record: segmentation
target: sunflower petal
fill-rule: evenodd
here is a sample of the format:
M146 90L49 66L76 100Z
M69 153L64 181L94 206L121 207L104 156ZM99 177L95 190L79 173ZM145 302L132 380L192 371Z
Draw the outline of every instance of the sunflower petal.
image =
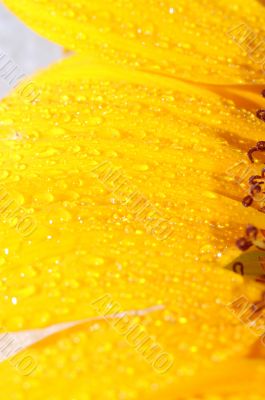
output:
M245 157L245 152L262 133L264 125L247 110L237 110L232 102L209 91L172 79L95 63L83 56L76 56L58 64L36 77L34 82L40 93L40 102L30 103L17 91L0 105L0 118L2 187L0 206L2 223L0 233L3 249L1 258L2 282L0 296L3 323L7 331L42 327L55 323L87 318L96 315L88 304L94 299L113 291L123 310L141 309L171 302L172 298L167 286L161 287L157 282L175 281L181 294L184 281L200 280L198 291L205 280L204 271L215 280L216 261L221 259L221 265L231 262L239 253L234 244L248 222L264 226L264 216L253 209L244 209L241 204L242 189L233 182L226 170ZM21 214L23 210L36 224L36 229L23 237ZM6 205L10 201L16 205L15 216L7 218L6 209L11 213L15 207ZM234 274L227 271L227 279L233 279ZM231 298L230 287L226 297ZM259 296L258 289L252 297Z
M193 1L179 0L178 2L150 0L143 2L137 0L127 1L108 0L98 1L82 0L75 2L65 0L59 2L51 0L4 0L4 3L30 26L44 36L62 45L67 49L71 50L94 53L105 62L122 65L167 76L176 77L192 81L218 84L223 83L264 82L264 48L265 44L264 17L265 9L258 0L236 0L232 2L228 0L201 1L197 0Z

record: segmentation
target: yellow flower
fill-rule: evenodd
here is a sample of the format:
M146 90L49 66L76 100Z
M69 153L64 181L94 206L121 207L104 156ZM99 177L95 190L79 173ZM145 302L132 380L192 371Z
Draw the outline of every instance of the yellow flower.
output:
M243 234L246 224L264 227L265 217L254 208L244 208L240 201L248 189L236 184L231 173L235 165L247 159L246 152L262 138L265 126L254 114L265 102L260 95L263 79L262 64L252 61L228 34L243 23L262 34L264 9L260 2L238 0L231 4L227 1L197 2L119 1L89 2L16 1L6 0L7 5L39 32L77 53L34 77L34 84L40 94L37 101L29 103L20 86L0 104L0 147L1 159L0 237L2 242L0 296L2 332L12 341L19 340L12 332L35 330L70 321L82 321L26 349L27 354L35 360L34 368L26 378L26 358L17 362L10 358L0 364L1 390L3 399L167 399L211 400L264 399L264 351L261 342L256 343L262 328L251 318L247 321L235 311L260 300L263 286L223 268L240 254L234 241ZM262 164L255 164L257 174Z

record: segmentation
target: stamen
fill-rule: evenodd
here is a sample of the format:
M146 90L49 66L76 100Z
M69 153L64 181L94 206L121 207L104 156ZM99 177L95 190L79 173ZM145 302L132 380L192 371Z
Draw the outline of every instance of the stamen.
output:
M253 176L252 175L249 179L249 183L252 184L258 183L257 180L258 178L258 180L261 179L261 176L257 175Z
M242 251L244 251L248 250L251 246L255 246L256 249L264 251L265 249L265 241L262 239L258 239L259 233L261 233L264 238L265 234L264 230L260 229L259 229L253 225L248 225L246 228L245 233L246 233L245 237L243 237L239 238L236 242L236 246Z
M252 205L253 201L253 198L249 195L243 198L242 203L244 207L248 207Z
M241 262L237 262L233 264L233 268L232 266L234 272L238 273L237 268L238 266L239 268L241 276L242 275L244 275L244 266Z
M256 145L258 150L259 151L263 151L261 152L265 151L265 141L259 141L259 143L258 141ZM265 115L265 110L263 110L264 112Z
M253 155L252 154L257 151L258 151L257 147L253 147L249 149L247 153L248 156L251 162L254 163Z
M261 190L262 190L260 185L256 183L256 184L251 186L250 188L250 192L253 197L254 195L261 192Z
M254 160L252 154L255 152L265 152L265 141L259 141L255 144L257 145L253 147L248 150L247 154L251 162L254 163ZM263 110L264 112L264 122L265 120L265 110Z
M265 110L263 109L261 109L257 111L256 114L256 115L260 120L265 121Z
M239 239L236 242L237 247L241 250L244 251L248 250L253 244L252 242L243 237Z
M257 238L258 232L258 228L257 228L253 225L248 225L248 227L246 229L246 235L249 237L253 237L255 239Z

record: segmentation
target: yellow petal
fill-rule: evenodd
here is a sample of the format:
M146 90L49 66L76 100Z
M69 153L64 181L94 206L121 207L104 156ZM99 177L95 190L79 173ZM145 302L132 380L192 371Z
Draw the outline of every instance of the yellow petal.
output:
M40 102L30 104L18 91L3 102L0 109L2 195L18 206L20 218L4 221L5 201L1 200L2 224L0 234L3 249L1 257L2 283L0 290L3 323L8 330L45 326L56 322L86 318L95 314L86 304L96 297L113 290L125 310L140 309L171 301L172 293L165 284L164 290L156 283L177 279L178 290L182 293L183 281L206 272L209 276L217 266L205 265L220 260L222 266L239 254L234 244L247 222L257 223L261 228L265 217L254 209L244 209L241 204L242 191L228 175L226 170L245 157L245 152L252 144L248 137L251 131L252 140L258 140L263 131L263 124L248 111L236 109L233 103L209 91L168 78L93 63L85 57L73 57L40 74L33 83L40 92ZM22 233L26 223L21 222L21 215L28 215L36 225L34 232L26 237ZM119 187L117 187L117 174L106 180L108 170L112 172L119 171ZM140 212L139 203L148 207ZM155 283L149 286L149 279Z
M100 1L81 0L77 2L45 0L4 0L4 3L30 26L44 36L62 45L67 49L85 52L93 52L105 62L127 66L144 71L148 71L161 75L182 78L186 80L219 84L247 82L264 82L264 8L259 0L236 0L232 2L228 0L200 1L189 2L182 0L177 2L150 0L143 2L137 0L127 1L108 0Z

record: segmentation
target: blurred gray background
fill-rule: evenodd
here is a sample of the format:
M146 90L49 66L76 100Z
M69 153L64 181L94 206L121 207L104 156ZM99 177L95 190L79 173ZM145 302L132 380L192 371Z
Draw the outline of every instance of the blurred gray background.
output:
M63 57L63 52L61 47L39 36L21 22L4 6L0 3L0 54L3 52L13 60L26 75L29 75L33 72L41 67L44 67ZM4 97L12 89L4 79L0 78L0 98Z

